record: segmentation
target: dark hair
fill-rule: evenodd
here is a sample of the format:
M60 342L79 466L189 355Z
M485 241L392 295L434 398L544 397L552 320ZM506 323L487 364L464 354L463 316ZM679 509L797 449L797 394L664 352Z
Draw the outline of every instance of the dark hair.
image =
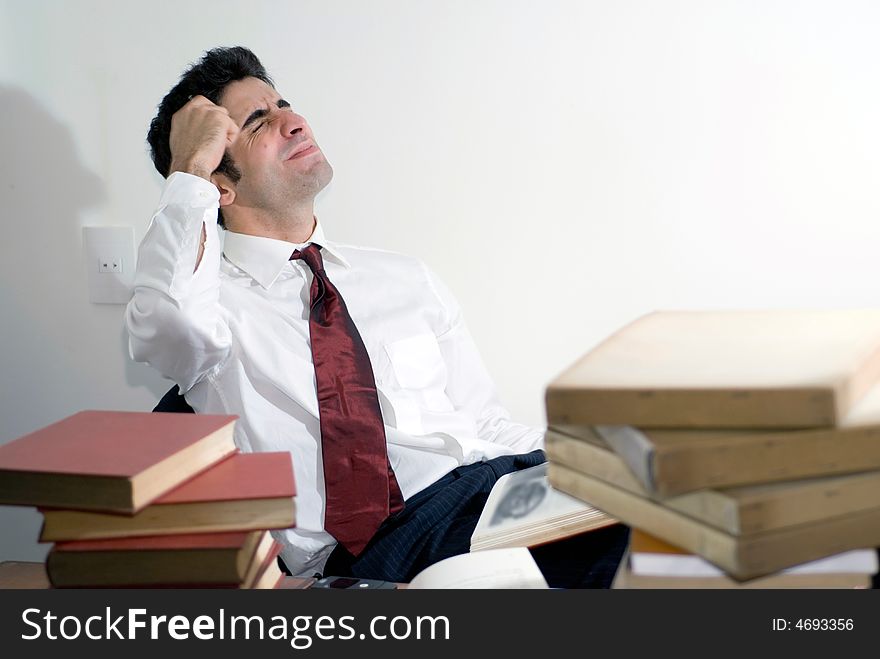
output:
M163 177L168 177L171 164L171 155L169 141L172 116L195 95L202 95L217 104L223 92L230 83L249 77L257 78L274 87L274 83L255 54L247 48L237 46L216 48L206 52L198 62L190 66L182 75L179 81L165 96L158 107L157 113L151 122L147 137L154 166ZM241 179L241 172L226 152L214 173L222 173L235 183ZM221 213L219 223L224 225Z

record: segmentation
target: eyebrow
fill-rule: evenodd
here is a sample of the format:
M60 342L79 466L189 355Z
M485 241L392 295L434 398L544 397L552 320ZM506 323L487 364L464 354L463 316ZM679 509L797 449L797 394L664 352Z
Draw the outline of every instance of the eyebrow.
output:
M266 108L258 108L251 113L244 122L241 127L243 131L247 126L269 114L269 110ZM283 99L279 99L276 103L278 108L286 108L290 107L290 103Z

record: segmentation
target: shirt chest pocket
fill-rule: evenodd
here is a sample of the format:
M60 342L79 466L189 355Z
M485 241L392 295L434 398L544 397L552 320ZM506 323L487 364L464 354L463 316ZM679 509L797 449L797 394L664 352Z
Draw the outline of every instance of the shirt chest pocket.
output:
M425 333L389 343L384 346L398 384L402 389L417 390L435 390L443 391L446 385L447 371L435 336L429 333Z

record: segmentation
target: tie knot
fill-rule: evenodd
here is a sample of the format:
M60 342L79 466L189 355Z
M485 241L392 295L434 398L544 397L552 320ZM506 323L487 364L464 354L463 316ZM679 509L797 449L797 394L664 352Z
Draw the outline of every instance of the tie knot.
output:
M289 260L301 259L306 262L313 273L323 272L324 268L319 246L313 243L303 249L294 251Z

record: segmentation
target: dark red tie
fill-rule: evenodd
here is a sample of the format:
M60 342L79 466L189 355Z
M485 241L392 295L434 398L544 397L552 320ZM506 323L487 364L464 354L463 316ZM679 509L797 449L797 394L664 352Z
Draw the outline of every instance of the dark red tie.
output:
M312 244L301 250L296 250L290 258L304 260L314 274L310 292L310 338L318 395L326 501L325 512L325 530L332 535L354 556L359 555L382 522L390 515L403 509L403 498L387 456L385 431L372 369L366 348L339 292L327 277L318 245Z

